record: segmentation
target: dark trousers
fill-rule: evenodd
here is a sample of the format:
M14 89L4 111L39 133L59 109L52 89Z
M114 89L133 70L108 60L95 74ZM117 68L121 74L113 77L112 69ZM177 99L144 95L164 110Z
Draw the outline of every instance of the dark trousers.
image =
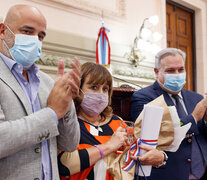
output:
M202 178L199 179L201 180L207 180L207 168ZM145 180L145 178L143 177L139 177L139 180ZM136 180L136 174L134 179L135 180Z
M203 176L200 180L207 180L207 167Z

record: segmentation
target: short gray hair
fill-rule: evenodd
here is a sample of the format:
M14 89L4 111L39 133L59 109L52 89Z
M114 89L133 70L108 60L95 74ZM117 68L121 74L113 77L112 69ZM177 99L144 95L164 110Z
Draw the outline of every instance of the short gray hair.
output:
M166 56L175 56L176 54L180 54L182 57L185 65L185 63L186 53L179 49L175 48L166 48L162 50L157 53L155 57L155 68L160 69L160 63L161 59L162 59Z

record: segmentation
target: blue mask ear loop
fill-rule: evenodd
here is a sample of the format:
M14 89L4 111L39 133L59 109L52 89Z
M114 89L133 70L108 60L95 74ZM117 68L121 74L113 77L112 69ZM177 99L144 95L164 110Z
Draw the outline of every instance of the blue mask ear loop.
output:
M15 60L11 54L9 49L10 49L4 39L3 42L4 44L8 50L10 55L13 59L14 60ZM5 25L7 28L14 36L15 38L15 35L11 29L10 29L8 25ZM14 39L14 41L15 41L15 40Z
M155 79L159 82L158 83L162 85L163 87L164 85L164 84L160 82L159 78ZM164 75L160 70L160 68L158 73L162 74L164 77Z
M11 33L15 36L14 32L12 31L8 25L5 25Z

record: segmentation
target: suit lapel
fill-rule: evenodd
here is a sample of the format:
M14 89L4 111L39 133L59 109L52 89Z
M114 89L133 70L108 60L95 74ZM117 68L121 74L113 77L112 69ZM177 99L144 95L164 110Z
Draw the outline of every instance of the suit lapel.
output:
M21 87L16 79L7 66L1 58L0 59L0 79L6 84L7 84L10 89L12 89L12 90L16 95L23 105L23 108L24 106L26 112L28 113L26 114L31 114L32 112L31 106L29 102L27 97L23 91Z
M188 113L188 114L192 114L190 113L193 112L194 108L194 104L193 106L191 101L190 103L188 99L190 98L188 98L186 92L187 94L187 92L184 88L181 92L185 106Z
M155 83L153 85L154 89L157 94L157 96L159 96L163 94L165 101L168 106L174 106L174 104L172 100L168 94L167 92L162 89L157 81L155 81Z
M38 77L40 80L40 84L38 92L39 101L42 109L43 108L46 107L47 100L49 92L46 90L48 90L42 82L41 79L41 77L38 73Z
M165 100L167 105L170 106L175 106L175 105L167 92L163 91L166 93L163 93L164 95Z
M47 103L47 99L51 91L52 87L51 82L47 84L45 83L49 80L47 79L45 79L45 75L44 77L42 73L40 70L37 74L38 78L39 78L40 82L38 93L38 97L39 97L40 104L42 108L46 107Z
M160 96L162 93L164 97L167 105L169 106L173 106L175 105L170 97L167 92L162 89L157 81L153 84L154 89L158 96ZM183 99L184 103L188 113L189 115L192 111L193 113L194 106L192 106L192 102L189 102L189 98L187 96L187 91L184 89L183 88L181 92Z

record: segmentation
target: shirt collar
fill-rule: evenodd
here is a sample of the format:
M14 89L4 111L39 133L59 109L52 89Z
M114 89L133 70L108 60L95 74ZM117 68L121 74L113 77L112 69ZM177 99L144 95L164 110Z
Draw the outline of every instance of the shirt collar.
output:
M5 63L8 67L10 70L11 71L13 67L16 63L15 61L11 59L4 55L0 52L0 56Z
M0 56L3 60L10 70L11 72L13 68L16 72L17 72L22 74L23 70L23 66L15 61L16 60L13 60L4 55L0 52ZM39 67L35 64L34 64L26 71L33 72L35 74L37 74L38 70L39 72Z
M183 99L181 92L181 91L176 95L178 95L180 99ZM172 94L168 93L168 94L172 99Z

